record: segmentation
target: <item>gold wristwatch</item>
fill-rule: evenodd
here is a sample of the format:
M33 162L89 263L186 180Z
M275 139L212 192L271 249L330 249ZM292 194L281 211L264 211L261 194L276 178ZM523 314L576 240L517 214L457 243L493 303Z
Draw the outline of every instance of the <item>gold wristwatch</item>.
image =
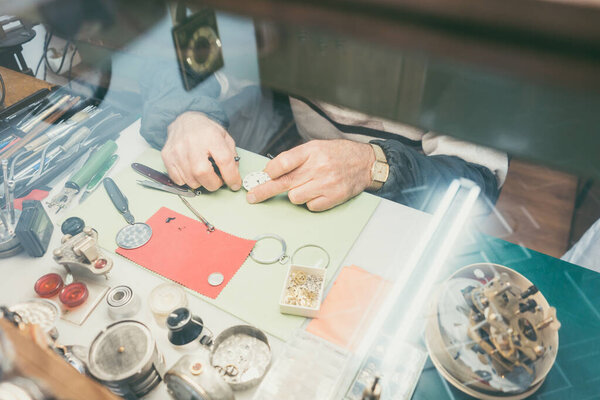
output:
M372 181L366 190L371 191L376 191L380 189L387 180L389 175L389 166L384 152L382 148L376 144L370 143L374 151L375 157L376 159L372 166L371 171L371 175Z

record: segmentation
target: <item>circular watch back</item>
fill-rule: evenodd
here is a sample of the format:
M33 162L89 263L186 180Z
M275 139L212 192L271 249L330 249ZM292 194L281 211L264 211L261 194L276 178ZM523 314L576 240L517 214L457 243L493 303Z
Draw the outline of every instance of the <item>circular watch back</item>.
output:
M125 226L118 232L116 238L116 242L118 246L124 249L133 249L138 248L146 244L150 239L152 235L152 231L151 227L147 224L143 223L137 223Z
M110 325L95 338L90 348L89 355L89 369L93 376L102 381L108 382L124 380L147 368L151 363L154 350L154 341L150 331L144 324L134 321L121 321Z

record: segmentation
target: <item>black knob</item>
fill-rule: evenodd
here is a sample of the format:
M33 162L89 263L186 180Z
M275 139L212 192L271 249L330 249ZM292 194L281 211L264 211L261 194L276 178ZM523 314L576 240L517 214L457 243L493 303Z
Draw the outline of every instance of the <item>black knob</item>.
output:
M82 232L85 225L84 221L78 217L70 217L65 220L61 226L61 230L64 235L69 234L74 236Z
M191 314L190 310L184 307L182 307L172 311L167 318L166 323L168 330L169 328L168 338L171 343L176 346L182 346L199 339L204 327L202 319Z
M521 298L524 299L532 295L537 293L539 291L537 287L534 285L532 285L525 291L521 293Z
M534 311L537 306L536 300L530 299L525 303L519 303L519 309L520 313L524 313L528 311Z

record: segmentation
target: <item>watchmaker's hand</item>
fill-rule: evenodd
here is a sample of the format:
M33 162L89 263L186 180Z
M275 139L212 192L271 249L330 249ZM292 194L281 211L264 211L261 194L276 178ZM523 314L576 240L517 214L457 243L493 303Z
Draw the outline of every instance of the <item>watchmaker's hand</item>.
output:
M182 114L168 126L168 137L161 154L163 161L172 180L177 184L181 185L186 184L193 188L202 186L211 191L215 191L223 185L223 181L233 190L239 190L241 186L241 179L235 159L236 155L235 142L223 127L203 114L198 112L189 111ZM220 171L222 179L216 174L208 156L213 158Z
M256 187L247 193L247 202L252 203L261 202L278 194L288 191L288 197L293 204L306 204L310 211L323 211L342 203L360 193L371 184L371 168L375 160L375 155L370 145L346 140L314 140L282 153L267 163L265 170L272 180Z

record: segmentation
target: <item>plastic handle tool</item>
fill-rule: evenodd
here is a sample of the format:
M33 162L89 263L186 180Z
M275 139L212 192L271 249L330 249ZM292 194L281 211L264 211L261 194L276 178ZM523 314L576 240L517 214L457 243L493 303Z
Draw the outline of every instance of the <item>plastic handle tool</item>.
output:
M105 143L97 150L94 153L85 163L81 169L65 184L65 187L73 188L79 190L87 184L102 166L113 154L117 150L117 145L114 141L110 140Z
M110 170L120 157L116 154L113 154L102 166L93 177L89 182L86 188L87 191L92 191L98 186L102 179Z
M61 147L62 147L63 151L67 151L74 145L86 139L92 131L87 127L81 127L71 134L67 140Z
M134 224L135 220L129 210L128 205L128 200L121 191L116 184L111 178L107 177L103 181L104 186L113 204L122 215L129 224Z

